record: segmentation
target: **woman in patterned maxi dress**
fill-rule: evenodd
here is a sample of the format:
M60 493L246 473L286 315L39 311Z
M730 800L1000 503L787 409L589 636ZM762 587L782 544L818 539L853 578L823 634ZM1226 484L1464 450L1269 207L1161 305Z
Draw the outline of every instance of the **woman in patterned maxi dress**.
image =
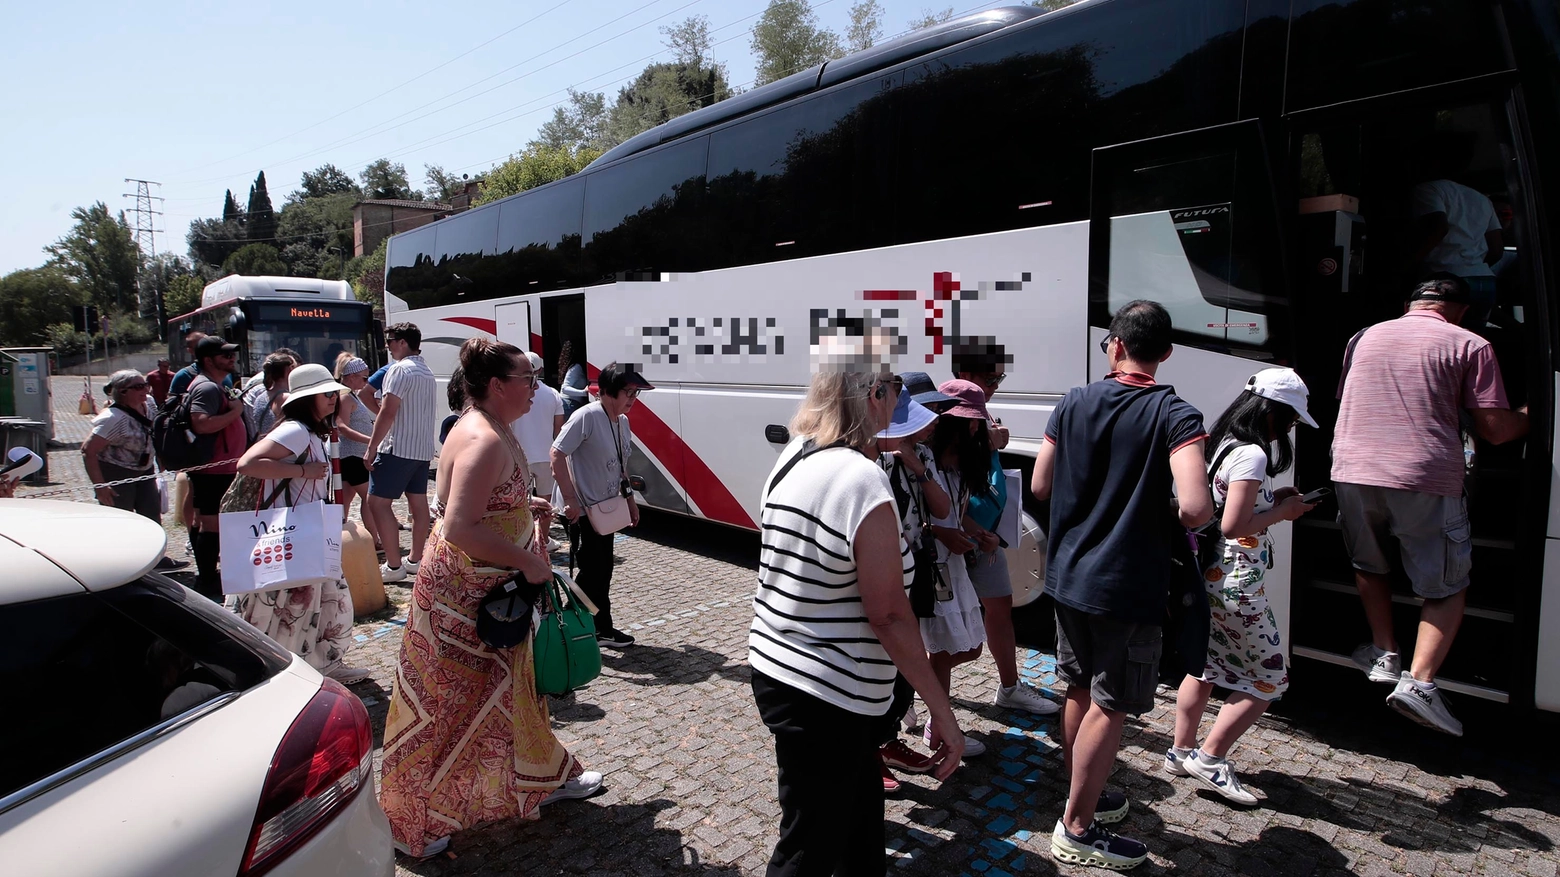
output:
M444 849L452 832L497 820L538 818L537 807L554 799L586 796L600 787L601 774L585 772L552 733L546 701L536 692L531 639L512 649L494 649L480 641L475 623L480 600L513 569L538 583L551 580L551 564L536 538L526 460L507 424L528 409L536 378L523 354L511 345L474 338L462 346L461 358L470 406L451 432L441 454L437 483L443 515L434 528L416 580L386 725L380 797L398 849L413 856L430 856Z

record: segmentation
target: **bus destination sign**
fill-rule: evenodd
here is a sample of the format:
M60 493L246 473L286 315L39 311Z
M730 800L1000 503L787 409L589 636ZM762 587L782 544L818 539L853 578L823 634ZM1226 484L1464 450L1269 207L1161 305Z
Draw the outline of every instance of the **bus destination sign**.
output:
M302 304L261 303L257 307L256 319L263 321L288 320L339 322L343 320L357 322L362 316L354 309L345 309L317 304Z

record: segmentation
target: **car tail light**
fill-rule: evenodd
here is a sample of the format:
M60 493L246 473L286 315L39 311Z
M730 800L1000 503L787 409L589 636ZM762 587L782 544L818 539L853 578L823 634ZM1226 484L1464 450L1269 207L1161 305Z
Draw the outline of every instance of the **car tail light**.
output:
M244 877L263 874L310 838L348 804L366 786L372 795L373 743L369 718L362 702L339 683L328 678L288 730L271 763L239 874Z

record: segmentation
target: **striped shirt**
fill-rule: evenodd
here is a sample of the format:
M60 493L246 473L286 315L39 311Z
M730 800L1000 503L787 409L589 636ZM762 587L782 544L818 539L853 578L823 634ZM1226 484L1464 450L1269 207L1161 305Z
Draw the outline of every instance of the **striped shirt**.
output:
M380 445L381 452L404 459L425 461L433 459L436 439L436 380L420 354L412 354L393 363L384 378L383 395L396 395L401 401L388 433Z
M1489 341L1450 322L1433 310L1419 309L1359 332L1347 347L1338 393L1341 400L1332 449L1332 479L1337 482L1376 486L1450 497L1462 495L1465 475L1465 459L1459 425L1459 409L1509 408L1500 370Z
M766 491L762 512L762 545L748 659L753 670L852 713L873 716L886 714L892 699L896 669L869 623L861 600L852 543L858 526L876 507L894 502L887 475L873 460L846 448L821 451L799 462L773 491ZM899 563L907 589L914 576L914 560L901 538ZM776 471L803 450L804 440L796 439L782 452Z

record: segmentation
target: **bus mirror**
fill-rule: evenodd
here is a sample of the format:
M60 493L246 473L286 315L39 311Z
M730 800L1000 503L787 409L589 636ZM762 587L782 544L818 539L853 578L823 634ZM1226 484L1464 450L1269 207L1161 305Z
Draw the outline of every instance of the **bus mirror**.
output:
M237 308L233 308L228 323L229 330L234 333L240 333L248 330L248 322L244 313Z

